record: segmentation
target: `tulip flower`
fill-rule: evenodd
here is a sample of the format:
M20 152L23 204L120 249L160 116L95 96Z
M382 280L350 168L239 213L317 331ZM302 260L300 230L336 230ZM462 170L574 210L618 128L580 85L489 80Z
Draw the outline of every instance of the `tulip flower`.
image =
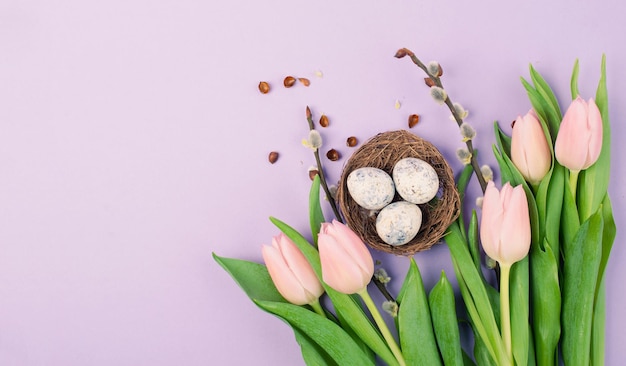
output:
M571 104L565 113L558 132L555 144L555 155L559 163L572 171L577 172L588 168L596 162L601 152L603 132L602 129L602 119L601 114L594 100L590 99L586 103L579 95Z
M369 251L361 239L353 231L343 224L335 220L331 223L323 223L320 232L318 239L318 246L322 270L322 275L324 282L337 291L347 294L354 294L364 289L371 280L374 272L374 265L373 260Z
M507 182L500 192L491 180L487 186L483 201L480 234L483 247L487 255L501 264L505 263L510 265L524 258L527 254L530 248L531 237L529 211L525 191L521 185L514 188Z
M322 277L324 282L333 289L344 294L358 294L365 303L394 356L400 366L405 366L406 364L400 349L372 299L367 291L367 285L372 279L374 272L374 262L368 249L358 235L345 225L333 219L332 223L323 223L318 238L318 247L322 271Z
M500 263L500 301L501 331L503 339L509 358L513 360L510 318L509 280L511 267L514 263L523 259L529 252L531 241L531 230L527 199L523 188L520 184L514 188L507 182L499 192L491 180L487 186L483 201L480 234L483 248L489 257Z
M271 246L264 245L262 248L262 254L271 278L280 294L287 300L295 305L318 304L318 299L324 291L322 286L311 266L296 245L285 235L281 233L273 238Z
M511 145L511 157L514 164L526 180L535 186L540 182L550 169L552 159L550 149L545 135L541 125L534 112L532 110L524 116L518 116L513 127Z

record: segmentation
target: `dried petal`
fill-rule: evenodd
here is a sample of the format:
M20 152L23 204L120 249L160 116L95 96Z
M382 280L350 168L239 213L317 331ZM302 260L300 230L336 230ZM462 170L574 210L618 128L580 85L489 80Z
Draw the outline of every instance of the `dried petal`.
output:
M288 76L284 79L283 83L286 88L290 88L291 87L295 84L296 80L293 76Z
M263 94L267 94L270 90L270 86L267 82L263 81L261 81L258 86L259 91Z
M346 143L348 147L355 147L358 143L358 141L356 137L354 136L350 136L349 138L348 136Z
M310 84L310 80L306 78L298 78L298 81L304 85L304 86L308 87Z
M269 155L268 159L271 164L273 164L278 160L279 154L278 152L274 151L273 151L269 153Z
M329 120L327 116L323 114L322 114L319 121L319 125L322 127L328 127L329 123Z
M413 128L414 126L418 124L420 118L419 115L415 114L413 114L409 116L408 120L408 124L409 128Z
M329 160L332 161L336 161L340 159L340 155L338 151L334 149L332 149L328 151L326 155Z

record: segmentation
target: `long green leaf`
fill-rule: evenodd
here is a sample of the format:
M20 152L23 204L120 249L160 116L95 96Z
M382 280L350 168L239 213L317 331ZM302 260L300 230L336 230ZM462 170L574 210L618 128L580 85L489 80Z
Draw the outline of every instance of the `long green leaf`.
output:
M576 99L579 94L580 94L578 86L579 65L579 61L580 60L576 59L573 70L570 83L571 94L572 100Z
M238 285L242 288L249 298L259 300L279 302L287 302L277 290L269 274L265 265L238 259L221 257L213 253L213 258L222 268L228 272Z
M496 322L487 290L483 281L472 261L464 239L461 234L457 223L453 223L449 228L449 232L445 237L446 242L450 250L457 278L461 288L464 301L468 309L473 325L485 344L488 351L498 364L505 364L508 358L504 349L504 345L500 336L500 332Z
M561 111L556 97L548 84L545 80L531 65L530 70L531 78L535 86L548 108L547 109L548 124L551 133L557 133L561 120Z
M321 207L320 200L320 180L319 175L316 175L313 180L309 196L309 215L311 231L314 244L317 245L317 240L321 225L325 220Z
M340 293L324 284L327 293L331 300L336 311L346 320L346 324L360 337L362 341L366 344L389 365L397 365L397 361L384 340L381 334L368 318L360 305L354 297Z
M533 326L535 347L537 362L541 365L556 365L557 347L561 332L560 314L561 310L561 295L556 255L545 237L543 246L536 245L531 247L530 257L531 269L531 288L533 311Z
M603 219L601 209L581 225L564 263L564 274L562 323L563 329L562 348L565 364L570 365L580 364L589 365L590 357L593 311L599 267L601 259L602 247Z
M429 295L429 302L436 339L445 365L450 365L463 366L463 355L460 340L460 336L456 314L455 300L452 287L445 275L443 270L439 281L431 291Z
M340 366L328 355L324 349L323 349L302 331L296 327L292 327L298 344L300 345L303 359L307 366Z
M510 300L512 348L516 364L521 365L527 365L529 356L529 342L530 338L529 331L529 307L530 303L529 290L529 268L528 257L512 265L510 281Z
M343 329L333 322L315 313L293 304L277 302L256 300L255 303L263 309L284 319L293 327L297 328L314 342L318 344L337 364L342 365L356 364L361 365L374 365L371 359L369 359L352 339Z
M409 269L405 278L397 299L399 305L399 309L397 318L401 350L408 365L441 365L441 360L434 333L429 306L420 272L415 260L411 257Z

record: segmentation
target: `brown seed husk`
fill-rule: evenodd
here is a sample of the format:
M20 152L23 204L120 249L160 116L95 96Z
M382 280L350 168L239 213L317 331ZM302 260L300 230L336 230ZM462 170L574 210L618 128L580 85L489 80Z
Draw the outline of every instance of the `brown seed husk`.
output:
M286 88L290 88L291 87L295 84L296 80L293 76L288 76L284 79L283 83Z
M420 118L419 115L415 114L413 114L409 116L408 120L408 124L409 128L413 128L414 126L418 124Z
M425 77L427 78L424 78L425 84L429 87L435 86L435 82L429 77Z
M329 120L327 116L323 114L320 118L319 123L320 126L323 127L328 127L329 125Z
M267 82L263 81L261 81L258 86L259 91L263 94L267 94L270 90L270 86Z
M298 78L298 81L301 83L306 87L308 87L310 84L310 80L306 78Z
M328 151L326 155L328 159L332 161L336 161L340 159L340 154L337 150L333 149L332 149Z
M345 164L338 187L337 198L339 204L347 225L359 235L365 243L375 249L398 255L411 256L417 252L429 249L435 244L441 240L447 228L458 216L460 212L460 199L455 185L453 173L446 161L436 147L429 142L405 130L381 133L375 136L359 148ZM376 218L369 211L358 206L351 197L347 189L347 177L353 170L363 167L373 167L381 169L391 175L396 162L405 157L416 157L429 163L437 172L440 182L439 191L435 199L426 204L419 205L423 215L422 225L417 235L409 243L399 246L392 246L384 242L378 235L375 228ZM393 201L401 200L398 195Z
M315 177L315 176L319 174L318 170L316 169L311 169L313 170L309 170L309 177L311 180L312 181Z
M273 151L269 153L268 159L271 164L273 164L278 160L279 154L278 152L274 151Z
M348 136L346 143L348 147L355 147L358 143L358 141L356 137L354 136L350 136L349 138Z

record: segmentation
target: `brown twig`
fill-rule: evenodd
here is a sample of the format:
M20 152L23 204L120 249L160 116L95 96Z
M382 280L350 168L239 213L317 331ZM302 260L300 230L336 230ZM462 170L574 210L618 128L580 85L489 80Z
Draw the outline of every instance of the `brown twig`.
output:
M440 75L434 75L429 72L427 66L417 58L413 52L406 48L402 48L396 52L395 58L400 58L409 56L413 63L415 64L427 74L433 85L441 88L445 90L441 81ZM476 154L471 139L466 141L467 148L471 155L470 163L476 174L476 176L483 192L485 192L487 184L481 171L476 158ZM456 122L459 127L463 124L463 120L454 106L449 96L447 96L444 102L451 112Z

